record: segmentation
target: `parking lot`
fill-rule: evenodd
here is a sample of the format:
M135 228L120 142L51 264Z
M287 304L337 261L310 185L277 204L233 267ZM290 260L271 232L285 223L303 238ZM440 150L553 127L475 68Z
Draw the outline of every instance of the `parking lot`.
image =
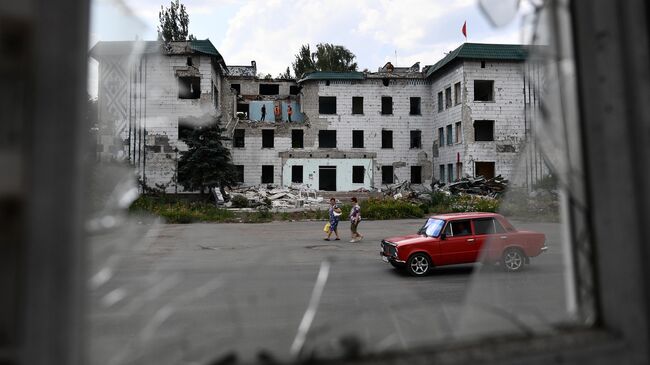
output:
M384 237L416 232L425 220L363 221L359 228L366 238L358 243L349 243L349 222L340 224L341 241L323 241L322 222L278 222L262 224L211 224L167 225L133 221L116 230L93 238L92 286L89 340L93 364L113 363L204 364L225 356L236 356L239 360L250 361L262 356L286 360L292 356L290 348L298 342L302 356L333 357L357 351L366 353L399 350L442 341L450 341L488 333L502 332L552 331L555 324L569 320L559 224L513 222L517 228L534 230L546 233L549 251L534 259L521 273L506 273L495 267L477 264L436 268L428 277L413 278L381 261L378 242ZM320 272L328 268L314 315L303 342L296 339Z

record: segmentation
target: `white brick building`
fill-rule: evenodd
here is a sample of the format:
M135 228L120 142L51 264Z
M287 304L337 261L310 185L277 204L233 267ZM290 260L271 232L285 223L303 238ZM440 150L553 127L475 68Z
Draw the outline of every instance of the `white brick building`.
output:
M343 191L378 188L385 184L407 181L416 184L428 184L436 180L450 181L464 175L504 176L512 179L513 167L530 128L527 110L531 105L524 74L525 48L517 45L464 44L434 65L420 70L419 63L407 68L398 68L389 63L375 72L317 72L305 75L301 80L258 79L255 61L249 66L227 66L215 48L207 41L174 42L166 46L156 42L100 42L90 52L98 60L100 77L99 100L100 120L108 127L101 132L100 155L127 158L135 167L146 185L163 187L169 192L183 191L175 181L178 153L186 147L179 139L185 128L221 115L233 161L241 173L241 181L249 185L268 183L280 185L305 184L315 189ZM267 111L262 119L262 106Z

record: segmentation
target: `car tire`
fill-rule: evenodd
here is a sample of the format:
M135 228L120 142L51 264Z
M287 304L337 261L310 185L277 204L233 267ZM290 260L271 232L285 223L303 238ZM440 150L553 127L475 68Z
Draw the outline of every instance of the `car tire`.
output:
M526 259L525 255L520 248L509 248L504 251L502 258L502 264L505 271L510 272L516 272L522 270L524 266Z
M404 265L403 264L399 264L393 261L389 261L389 262L394 268L400 270L398 269L403 269L404 267Z
M414 276L423 276L427 275L430 271L432 264L431 259L426 254L420 253L416 253L408 259L406 267L409 273Z

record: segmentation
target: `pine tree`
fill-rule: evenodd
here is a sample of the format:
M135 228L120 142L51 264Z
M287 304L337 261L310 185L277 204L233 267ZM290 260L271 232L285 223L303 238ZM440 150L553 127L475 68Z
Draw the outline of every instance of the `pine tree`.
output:
M177 174L178 182L187 190L194 191L198 191L202 194L216 187L222 188L228 186L232 186L237 184L238 173L231 161L231 156L229 151L221 142L227 138L222 136L222 130L216 121L212 123L195 128L184 142L188 145L188 151L181 152L181 156L178 162L178 170Z

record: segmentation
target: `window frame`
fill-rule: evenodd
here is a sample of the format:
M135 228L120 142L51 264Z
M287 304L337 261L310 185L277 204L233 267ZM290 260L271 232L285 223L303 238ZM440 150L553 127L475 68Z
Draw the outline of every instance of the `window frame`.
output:
M319 96L318 109L319 115L337 115L337 96Z
M352 148L365 148L364 134L364 130L353 130L352 133ZM355 134L358 136L360 133L360 139L361 145L355 144Z
M420 116L422 115L421 106L421 97L409 97L409 115L414 116Z
M393 130L382 129L381 134L381 149L393 149L394 147L394 137Z
M494 94L495 86L495 80L491 80L475 79L474 82L474 96L473 100L474 102L485 103L495 102L495 92ZM483 83L491 83L490 96L491 97L485 100L479 99L477 99L478 91L478 89L477 84L481 84Z
M360 96L353 96L352 99L352 115L364 115L364 97ZM355 102L356 99L356 104ZM359 104L360 101L360 106Z
M382 96L381 99L381 107L380 114L386 116L394 115L394 109L393 100L392 96Z
M245 148L245 142L246 130L242 128L237 128L233 131L233 135L232 144L233 148ZM238 136L238 131L241 131L242 136ZM241 145L239 145L238 141L241 141Z
M262 129L262 148L265 149L271 149L275 148L274 144L275 140L275 130L273 129ZM271 133L270 137L267 135ZM269 143L269 137L270 139L270 146Z

